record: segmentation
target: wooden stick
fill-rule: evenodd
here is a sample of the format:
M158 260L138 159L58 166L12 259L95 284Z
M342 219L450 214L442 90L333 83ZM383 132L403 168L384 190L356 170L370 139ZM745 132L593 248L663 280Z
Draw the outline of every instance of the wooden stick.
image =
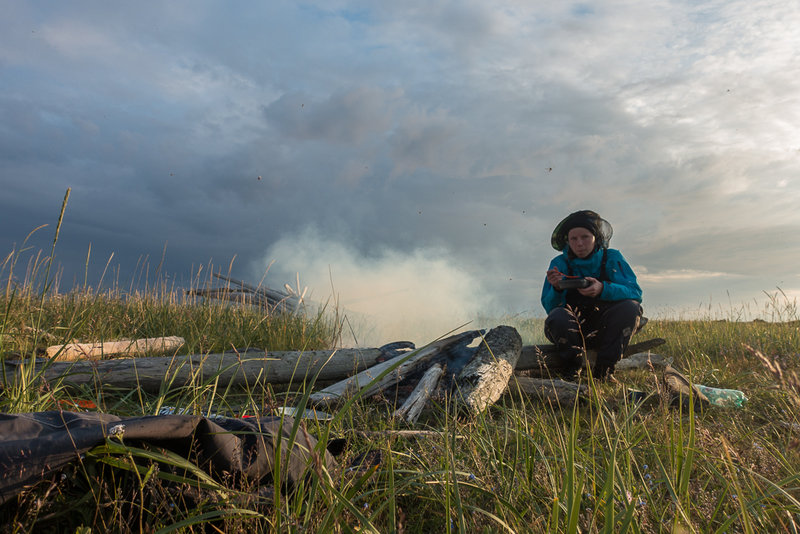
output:
M363 396L368 396L397 383L418 367L426 363L451 346L460 343L468 343L479 335L479 331L469 331L440 340L400 358L386 361L369 368L356 375L343 380L309 396L309 402L315 405L328 407L338 403L360 391Z
M439 380L444 371L443 367L439 364L435 364L428 368L428 369L420 380L415 388L400 408L393 413L394 417L403 419L407 422L412 424L416 422L423 409L434 390L435 390Z
M360 437L369 438L388 436L392 437L415 438L440 438L447 437L449 440L449 435L441 431L423 430L394 430L372 431L361 431L357 430L352 432ZM456 435L455 438L460 440L466 437L462 435Z
M148 338L132 340L123 340L100 343L75 343L51 346L46 349L47 357L62 361L70 361L82 359L98 360L104 356L114 355L121 356L129 356L142 355L148 353L165 353L177 351L186 342L183 338L175 336Z

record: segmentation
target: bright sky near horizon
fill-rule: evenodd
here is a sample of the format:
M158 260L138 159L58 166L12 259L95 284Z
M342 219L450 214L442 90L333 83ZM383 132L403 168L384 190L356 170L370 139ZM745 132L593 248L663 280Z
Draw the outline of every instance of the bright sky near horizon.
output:
M621 250L639 276L648 315L691 315L697 312L758 314L780 288L791 302L800 291L800 3L777 0L540 2L536 1L359 1L226 3L202 1L127 3L0 0L0 251L7 254L41 223L30 244L48 250L64 191L72 189L57 251L67 286L82 278L90 245L89 277L98 278L111 254L124 284L143 256L156 266L166 245L163 269L181 281L210 261L226 270L235 256L233 276L257 283L273 260L264 282L278 288L298 275L316 299L324 301L335 291L341 305L357 312L451 328L480 314L543 314L539 299L554 225L571 210L595 209L615 227L611 246Z

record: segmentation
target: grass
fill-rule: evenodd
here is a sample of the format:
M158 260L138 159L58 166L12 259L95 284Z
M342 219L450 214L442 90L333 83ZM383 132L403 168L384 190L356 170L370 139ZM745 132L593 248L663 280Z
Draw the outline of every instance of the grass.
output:
M666 338L659 352L674 358L677 367L699 384L744 390L749 400L742 409L670 407L659 377L647 371L618 372L618 382L591 383L590 402L562 410L516 394L506 394L493 408L475 418L467 418L446 398L426 412L417 427L440 431L436 437L412 440L385 433L366 437L355 430L381 431L406 428L389 417L395 406L385 399L361 398L338 411L332 423L308 421L294 427L295 432L307 431L325 443L331 438L348 437L348 445L338 460L341 470L329 473L310 466L308 482L296 492L213 478L188 460L157 449L109 440L62 472L49 477L0 508L0 529L4 532L215 532L219 531L286 532L800 532L800 408L792 375L800 366L800 324L795 306L776 295L771 301L781 321L769 322L652 319L641 336ZM234 303L197 301L157 280L144 292L79 288L62 294L50 279L48 257L32 256L21 269L26 250L11 253L0 270L6 282L0 300L0 353L30 356L52 342L180 335L188 341L182 352L201 353L245 346L276 350L333 348L342 322L329 310L307 316L274 316ZM209 409L224 412L266 413L275 404L303 405L310 389L280 393L263 386L233 392L208 383L177 392L106 391L89 387L76 392L55 383L44 389L31 373L26 383L0 392L0 413L61 409L59 401L74 397L93 399L102 411L119 415L149 415L165 404L196 414ZM378 465L349 470L345 468L367 451L381 451ZM779 362L785 380L766 369L744 344ZM515 319L527 342L542 329L539 319ZM649 400L635 405L625 401L628 388L651 392Z

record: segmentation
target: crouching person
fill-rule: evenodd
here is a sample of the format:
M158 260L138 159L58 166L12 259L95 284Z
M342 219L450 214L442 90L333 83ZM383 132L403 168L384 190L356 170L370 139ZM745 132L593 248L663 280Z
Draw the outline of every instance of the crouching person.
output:
M618 250L607 248L613 233L612 226L593 211L585 210L571 213L556 226L551 239L552 246L561 253L550 262L542 290L541 302L548 314L544 327L546 337L556 345L569 375L574 376L582 366L584 349L595 349L598 355L592 372L595 378L603 379L613 372L615 365L621 358L639 324L643 312L641 307L642 293L632 269Z

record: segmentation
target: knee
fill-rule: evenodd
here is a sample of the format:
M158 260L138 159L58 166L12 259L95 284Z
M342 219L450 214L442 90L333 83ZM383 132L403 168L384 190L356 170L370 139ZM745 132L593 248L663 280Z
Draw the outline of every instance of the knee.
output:
M564 307L557 307L552 310L548 315L546 321L552 323L556 322L557 323L574 320L574 316L571 311Z
M603 320L606 331L622 333L623 336L630 338L636 329L643 312L641 305L638 301L632 300L626 300L617 302L605 311Z
M625 323L633 324L643 315L643 310L640 302L631 299L629 300L624 300L619 302L612 307L613 313L614 316L619 318L619 320Z
M544 325L546 337L552 341L558 343L562 343L566 342L567 338L571 337L570 333L575 330L575 316L570 311L563 307L559 307L552 310L547 317Z
M553 330L558 330L566 328L574 328L576 318L573 312L563 307L559 307L552 310L548 315L545 321L545 328Z

